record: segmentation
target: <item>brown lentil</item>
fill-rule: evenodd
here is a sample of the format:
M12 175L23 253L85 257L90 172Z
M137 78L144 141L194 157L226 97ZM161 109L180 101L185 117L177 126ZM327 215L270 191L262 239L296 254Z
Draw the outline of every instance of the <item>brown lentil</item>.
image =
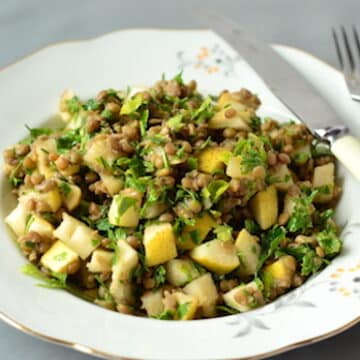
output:
M55 164L59 170L66 170L70 164L68 159L66 157L62 156L60 156L55 162Z
M236 110L234 108L230 108L226 110L225 109L224 116L227 118L234 118L232 117L236 116Z

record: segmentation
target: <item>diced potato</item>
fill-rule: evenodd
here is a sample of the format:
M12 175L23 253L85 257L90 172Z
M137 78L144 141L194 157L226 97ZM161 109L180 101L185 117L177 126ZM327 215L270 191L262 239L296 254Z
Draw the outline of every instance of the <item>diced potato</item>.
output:
M226 159L230 154L229 150L218 146L216 147L208 147L201 151L198 156L198 167L199 171L211 174L215 172L224 168L224 163Z
M37 159L38 171L42 175L47 179L53 176L55 172L53 168L51 168L50 163L48 159L48 153L56 153L57 149L57 144L55 138L48 138L46 139L38 139L34 142L32 147Z
M84 156L84 161L87 166L93 170L100 173L107 172L109 171L108 166L112 166L113 162L119 157L116 153L112 151L111 145L109 139L109 135L103 134L99 134L94 137L89 143L87 150Z
M149 219L153 219L161 215L169 206L168 204L159 202L159 203L152 204L148 206L146 206L142 208L142 218Z
M264 190L259 192L251 199L250 204L251 209L254 217L257 222L260 226L262 230L268 229L277 222L278 212L278 199L276 187L273 184Z
M162 300L163 296L163 292L161 289L154 291L148 291L141 297L142 307L146 312L149 317L155 317L162 313L164 310L164 305Z
M294 162L298 165L302 165L306 163L311 157L311 146L310 144L306 144L298 147L292 152L291 156Z
M330 201L333 199L335 179L335 166L332 162L327 164L315 167L313 175L313 179L312 183L314 188L319 188L320 192L315 196L314 202L319 203L325 203Z
M294 257L289 255L283 255L277 260L271 264L266 266L263 271L263 273L266 277L271 279L271 287L285 289L291 286L296 269L296 261Z
M10 227L17 237L21 236L25 233L26 221L29 214L24 205L20 203L19 202L17 206L5 219L5 223Z
M108 251L101 249L97 249L92 253L91 260L91 261L87 263L87 267L90 272L95 273L108 273L112 271L112 262L114 258L114 252Z
M141 202L142 198L142 194L134 189L129 188L121 191L120 195L114 195L112 203L108 214L109 222L113 225L124 227L135 227L139 224Z
M52 271L58 273L67 273L72 272L71 270L75 268L79 269L80 263L79 256L71 249L62 242L57 240L46 253L42 256L40 261L43 266Z
M239 272L240 276L245 276L254 275L257 269L261 248L258 237L250 234L246 229L242 229L238 235L235 244L240 261L240 265Z
M125 240L119 240L117 244L117 249L114 261L112 268L113 273L112 276L112 281L118 281L123 282L130 281L132 273L139 261L139 257L137 251L132 248Z
M256 110L260 105L261 104L259 98L254 94L245 89L241 89L243 90L232 92L226 91L222 93L218 100L218 105L221 106L226 106L231 103L235 102L236 103L241 104L249 108Z
M253 281L247 284L238 286L223 295L223 298L226 305L240 312L245 312L256 308L264 304L264 300L263 295L261 289L256 281Z
M159 265L177 257L177 252L175 238L172 226L170 223L160 223L146 226L144 233L144 239L143 241L145 249L145 256L146 262L148 266L154 266Z
M230 241L223 241L215 239L198 246L192 250L191 249L190 256L192 259L211 271L212 271L220 275L222 274L226 274L232 271L237 268L240 264L235 245Z
M80 187L77 186L72 184L68 184L69 190L68 192L64 193L62 193L62 200L68 210L70 211L74 210L77 206L79 206L81 200L82 194Z
M65 212L63 215L63 220L59 227L54 231L54 236L65 243L67 245L73 250L84 260L91 254L100 243L102 239L98 233L80 221L72 217Z
M195 279L200 275L199 271L191 260L187 259L173 259L166 263L166 274L168 282L173 285L178 287L183 286L189 282Z
M126 283L118 281L112 281L110 285L109 291L112 296L117 304L133 305L135 300L134 293L134 286L130 283Z
M211 230L213 228L217 225L214 219L209 213L205 212L194 219L195 221L194 225L186 225L183 230L181 235L177 242L178 248L184 250L190 250L199 245L193 241L194 237L200 243L206 238L208 234Z
M290 186L294 183L292 178L291 173L287 165L285 164L278 164L274 167L270 168L270 175L274 182L274 185L278 191L285 192L287 191Z
M28 231L31 232L35 232L42 236L44 236L48 238L52 238L55 229L54 229L53 225L41 217L37 215L32 215L32 218L29 222Z
M184 287L183 291L187 294L196 297L201 308L202 312L205 317L212 317L216 315L216 306L218 299L218 294L217 289L213 280L210 273L207 273L194 280Z
M195 315L198 308L198 301L196 297L182 293L183 292L176 292L173 294L177 302L177 308L175 314L175 319L178 320L189 320L193 319Z
M254 110L240 103L236 97L234 97L232 93L223 93L220 97L218 101L218 107L221 109L208 121L209 128L213 129L217 129L232 128L242 130L249 130L249 123L251 119L255 114ZM229 116L229 110L234 114L231 116Z
M31 199L38 201L41 201L45 203L49 206L49 210L52 212L56 212L61 207L62 203L62 199L58 188L54 188L56 189L50 190L51 191L40 193L42 192L31 191L27 192L20 196L19 201L20 202L25 204L27 202Z
M101 172L100 177L109 195L110 194L112 196L119 193L123 188L123 180L112 175L102 173Z

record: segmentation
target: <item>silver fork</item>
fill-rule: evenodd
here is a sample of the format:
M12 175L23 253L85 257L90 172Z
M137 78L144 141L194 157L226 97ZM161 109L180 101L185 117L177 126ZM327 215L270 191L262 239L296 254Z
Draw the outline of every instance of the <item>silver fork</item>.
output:
M347 31L343 25L338 29L332 28L332 33L338 58L347 86L353 100L360 101L360 39L356 27L352 25L352 31L350 31L350 35L348 35L349 31Z

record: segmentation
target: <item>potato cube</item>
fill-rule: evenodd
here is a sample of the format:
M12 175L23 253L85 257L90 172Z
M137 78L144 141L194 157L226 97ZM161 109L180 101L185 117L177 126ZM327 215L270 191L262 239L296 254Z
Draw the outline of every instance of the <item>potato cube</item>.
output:
M212 228L216 226L216 223L212 216L206 212L194 219L195 221L194 225L186 225L183 230L181 235L177 242L177 246L183 250L188 250L192 249L201 243L205 239ZM198 243L194 242L194 239L199 242Z
M261 248L259 244L259 238L250 234L246 229L242 229L238 235L235 244L240 261L240 265L239 272L240 276L245 276L254 275L257 269Z
M251 199L250 204L251 209L255 219L260 226L262 230L268 229L277 222L278 212L278 198L276 189L273 184L264 190L259 192Z
M150 225L145 228L144 235L145 258L148 266L154 266L159 265L177 257L177 253L175 237L171 223L161 223L157 224Z
M100 177L109 195L113 196L116 194L118 194L123 187L123 180L112 175L102 173L101 172Z
M43 266L52 271L58 273L68 273L74 269L74 264L76 265L75 267L80 266L80 262L79 257L76 253L62 242L57 240L46 253L42 256L40 261Z
M217 289L210 273L207 273L192 281L187 285L185 286L183 290L186 294L194 296L198 300L199 306L202 310L203 315L206 317L212 317L216 315L216 306L218 299L218 294Z
M114 256L114 252L104 250L100 249L96 249L92 254L91 259L91 261L87 263L87 267L90 272L95 273L108 273L112 271L112 263Z
M37 215L32 215L32 219L29 220L29 224L28 229L29 232L35 232L39 234L48 238L52 238L53 236L54 229L53 225L41 217Z
M199 153L198 158L198 167L199 171L211 174L215 172L224 168L224 163L226 159L230 154L229 150L221 147L207 147Z
M159 289L160 290L152 291L148 291L141 297L142 307L146 312L149 317L155 317L161 314L164 310L164 305L162 300L163 298L163 290Z
M142 194L136 190L128 188L123 190L119 195L115 195L111 204L108 216L109 218L109 222L113 225L124 227L135 227L139 224L141 202L142 198Z
M113 261L112 271L113 271L112 277L112 281L118 281L123 282L130 281L132 273L139 261L139 257L137 251L132 248L125 240L119 240L117 244L117 249L115 253L115 257Z
M319 188L319 193L315 196L314 202L319 203L325 203L331 201L333 198L334 193L335 175L335 166L333 162L320 166L315 167L313 175L313 179L312 183L314 188Z
M41 201L47 204L49 208L49 211L54 212L56 212L61 207L62 203L62 199L59 191L57 188L47 192L39 193L41 192L31 191L27 192L20 196L19 201L20 202L25 204L30 200L32 199L37 201Z
M241 156L234 156L229 159L226 170L226 175L227 175L232 178L236 179L240 179L247 176L243 173L241 169L241 160L242 160Z
M211 271L212 271L220 275L229 273L230 272L237 268L240 264L235 245L230 241L223 241L216 239L202 244L191 250L190 255L192 259Z
M278 164L275 166L270 168L270 180L271 178L277 190L282 192L286 192L291 185L293 185L293 179L290 171L287 165L285 164Z
M183 286L196 278L200 275L199 271L191 260L187 259L173 259L166 263L166 272L167 280L170 284L178 287Z
M112 281L110 285L109 291L112 296L117 304L133 305L135 300L134 293L134 286L130 283L126 283L119 281Z
M55 170L52 168L48 159L48 153L56 153L57 149L57 144L55 138L48 138L46 139L37 139L32 146L37 158L38 171L42 175L47 179L51 178L55 174Z
M263 295L261 289L256 281L253 281L247 284L238 286L223 295L223 298L226 305L240 312L245 312L256 308L264 304L264 300Z
M311 146L310 144L307 144L299 146L292 152L291 156L294 162L298 165L302 165L304 164L312 157L311 152Z
M63 215L63 220L59 227L54 231L54 236L63 242L67 245L79 255L81 259L85 260L101 242L101 238L99 234L94 230L89 227L80 221L72 217L65 212Z
M198 299L193 296L185 294L181 292L176 292L172 295L176 298L177 305L175 313L175 319L178 320L189 320L193 319L195 315L198 308Z

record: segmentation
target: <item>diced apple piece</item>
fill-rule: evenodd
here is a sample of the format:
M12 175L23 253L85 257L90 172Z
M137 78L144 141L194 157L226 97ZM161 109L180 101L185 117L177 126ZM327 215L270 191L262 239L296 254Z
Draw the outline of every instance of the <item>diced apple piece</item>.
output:
M32 215L32 217L29 221L28 231L31 232L35 232L42 236L44 236L51 239L53 236L54 230L55 230L53 225L41 217L37 215Z
M68 122L69 122L72 117L72 114L69 112L67 104L67 101L71 100L75 95L75 94L72 90L68 89L61 95L59 103L59 113L62 120L67 123Z
M216 239L207 242L191 250L190 255L192 259L211 271L212 271L220 275L229 273L230 272L237 268L240 264L235 245L230 241L223 241Z
M118 154L112 151L111 145L109 139L110 139L109 135L103 134L99 134L94 137L89 143L86 152L84 156L84 161L87 166L93 170L100 173L107 172L109 171L108 167L111 167L114 161L118 158Z
M216 223L212 216L206 212L194 219L195 222L194 225L186 225L183 230L182 233L177 242L178 249L187 250L191 250L202 242L207 236L211 229L215 227ZM195 243L194 240L195 239L200 243Z
M298 147L292 152L291 156L294 162L298 165L302 165L304 164L312 157L311 152L311 146L310 144L306 144Z
M29 213L26 209L23 204L19 203L18 203L17 207L5 218L5 223L10 227L17 237L18 237L24 234L25 230L27 217Z
M123 187L123 180L112 175L102 173L101 172L100 177L109 195L113 196L116 194L118 194Z
M242 160L241 156L234 156L229 159L226 170L226 175L232 178L236 179L240 179L246 176L241 170L241 160Z
M217 147L208 147L201 151L198 156L198 167L199 171L211 174L215 172L224 168L224 163L229 155L231 153L226 149L221 147L215 146Z
M166 274L168 282L173 285L179 287L183 286L191 281L195 279L200 275L199 271L191 260L187 259L173 259L166 263Z
M92 254L91 259L91 261L86 265L89 271L93 273L108 273L112 271L112 263L114 256L114 252L104 250L100 249L96 249Z
M270 169L270 175L273 180L274 185L278 191L285 192L286 192L291 185L293 185L293 179L290 171L286 164L277 164L277 165L271 168Z
M139 261L139 257L137 251L132 248L125 240L119 240L117 244L117 249L114 261L112 268L113 273L112 276L112 281L118 281L123 282L130 281L132 273Z
M319 166L315 167L313 175L313 179L312 183L314 188L319 188L320 192L315 196L314 202L319 203L325 203L330 201L333 199L335 179L335 164L331 162L324 165Z
M178 320L189 320L193 319L195 315L198 308L198 301L196 297L182 293L183 292L176 292L172 295L176 298L177 306L175 314L175 319Z
M102 239L98 233L80 221L72 217L65 212L63 215L63 220L59 227L54 231L54 236L65 243L67 245L73 250L84 260L91 254L100 243Z
M20 202L25 204L27 202L32 199L37 201L41 201L47 204L51 212L56 212L61 207L62 203L62 199L59 190L56 188L47 192L41 192L31 191L27 192L20 196L19 201Z
M43 266L52 271L58 273L72 273L77 269L80 267L80 263L79 256L71 249L62 242L57 240L46 253L42 256L40 261Z
M263 296L262 291L259 287L257 281L253 281L245 285L240 285L226 293L222 296L226 305L240 312L245 312L256 308L264 304L264 300Z
M246 229L242 229L238 235L235 244L240 261L240 265L239 272L240 276L247 276L254 275L257 269L261 248L258 237L250 234Z
M44 139L37 139L32 146L35 153L37 160L38 170L41 175L48 179L53 176L55 172L53 168L51 168L48 158L49 153L56 153L57 149L57 144L55 138L48 138Z
M139 222L141 202L142 198L142 194L134 189L129 188L121 191L120 195L115 195L111 204L108 216L109 216L109 222L113 225L124 227L136 227Z
M278 201L277 190L273 184L264 190L259 192L251 199L250 203L251 209L255 219L260 226L262 230L268 229L277 222L278 212Z
M134 286L130 283L125 283L118 281L112 281L109 290L114 299L117 304L133 305L135 300L134 293Z
M70 211L74 210L77 206L79 206L81 200L82 194L80 187L77 186L72 184L67 184L66 191L61 193L62 197L62 200L68 210Z
M159 265L177 257L177 253L175 237L171 223L161 223L157 224L150 225L145 228L143 241L145 249L145 256L146 262L148 266L154 266Z
M183 291L187 294L196 297L202 310L203 315L206 317L212 317L216 315L216 306L218 298L218 294L217 289L213 280L210 273L207 273L194 280L184 287Z
M225 93L220 96L218 103L218 107L221 109L209 120L208 124L209 128L214 129L218 129L231 128L248 131L249 129L249 123L251 119L255 114L254 109L250 108L239 102L237 98L230 93Z
M163 292L161 289L154 291L148 291L141 297L142 307L146 312L149 317L155 317L162 313L164 310L164 305L162 300L163 296Z
M263 271L263 273L266 277L271 279L271 283L272 287L277 288L287 289L291 286L296 269L296 261L294 257L289 255L283 255L277 260L271 264L266 266Z

